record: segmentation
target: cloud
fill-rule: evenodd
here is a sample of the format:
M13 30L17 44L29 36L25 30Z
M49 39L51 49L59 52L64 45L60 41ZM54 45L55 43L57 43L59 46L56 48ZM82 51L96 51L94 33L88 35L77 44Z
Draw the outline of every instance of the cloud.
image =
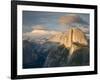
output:
M68 16L61 16L59 19L59 23L62 24L68 24L74 21L76 17L75 15L70 15Z
M51 31L45 28L45 26L41 25L36 25L32 27L32 31L24 33L23 34L23 40L28 39L35 39L46 38L50 36L58 33L58 31Z
M42 25L34 25L36 26L32 26L32 30L46 30L47 29L46 26Z
M68 14L70 15L62 16L60 17L58 21L61 25L64 25L76 23L83 24L87 24L81 17L75 14Z
M46 33L45 29L46 31L45 26L41 25L34 25L33 27L32 25L31 31L23 33L23 39L31 38L34 37L35 38L41 35L47 34Z
M89 28L85 27L77 27L80 28L84 33L89 34Z

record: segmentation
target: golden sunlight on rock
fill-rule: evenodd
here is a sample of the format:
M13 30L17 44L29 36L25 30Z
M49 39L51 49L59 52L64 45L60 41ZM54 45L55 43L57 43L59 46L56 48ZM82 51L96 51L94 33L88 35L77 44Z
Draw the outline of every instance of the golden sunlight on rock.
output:
M85 35L83 31L77 28L73 28L69 29L66 36L67 36L66 43L65 47L66 46L67 47L71 47L71 45L75 43L80 44L85 46L89 44L88 43Z
M60 44L64 44L64 46L70 50L70 52L71 56L73 52L82 47L88 46L88 42L85 35L83 31L78 28L71 28L66 32L68 33L61 33L54 36L50 39L50 41L55 42L59 42Z

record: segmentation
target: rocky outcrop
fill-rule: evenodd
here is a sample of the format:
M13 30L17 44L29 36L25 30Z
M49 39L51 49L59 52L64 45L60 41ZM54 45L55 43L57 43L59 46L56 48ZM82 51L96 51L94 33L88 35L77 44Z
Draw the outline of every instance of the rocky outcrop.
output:
M48 52L48 55L45 61L44 66L45 67L57 67L72 66L84 66L89 65L89 48L87 47L82 47L79 49L73 52L73 56L72 54L69 58L69 50L67 48L66 49L64 45L58 45L60 46L55 46L55 48L52 48L52 50Z

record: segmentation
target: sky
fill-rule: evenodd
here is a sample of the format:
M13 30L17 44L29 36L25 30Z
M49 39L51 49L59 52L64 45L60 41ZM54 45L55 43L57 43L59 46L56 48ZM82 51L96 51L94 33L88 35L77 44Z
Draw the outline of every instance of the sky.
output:
M89 14L84 14L80 13L82 14L77 13L73 13L72 15L72 13L60 12L49 12L35 11L23 11L23 26L22 24L23 28L23 33L30 32L34 29L44 29L49 30L62 31L66 31L66 30L68 26L69 25L73 24L74 23L85 25L88 25L86 28L89 28L89 18ZM69 24L69 22L73 22L71 23ZM72 17L73 16L75 17Z

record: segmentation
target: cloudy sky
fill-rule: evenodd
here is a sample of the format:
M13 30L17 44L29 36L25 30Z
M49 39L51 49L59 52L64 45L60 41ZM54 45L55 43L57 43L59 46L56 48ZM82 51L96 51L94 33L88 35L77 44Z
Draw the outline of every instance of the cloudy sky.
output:
M83 14L73 13L75 14L70 13L66 13L62 12L64 13L60 12L46 12L32 11L23 11L23 33L30 32L34 29L43 29L50 30L61 31L65 31L67 29L67 25L69 25L73 23L76 23L84 25L88 25L88 27L86 27L88 30L89 26L89 14Z

